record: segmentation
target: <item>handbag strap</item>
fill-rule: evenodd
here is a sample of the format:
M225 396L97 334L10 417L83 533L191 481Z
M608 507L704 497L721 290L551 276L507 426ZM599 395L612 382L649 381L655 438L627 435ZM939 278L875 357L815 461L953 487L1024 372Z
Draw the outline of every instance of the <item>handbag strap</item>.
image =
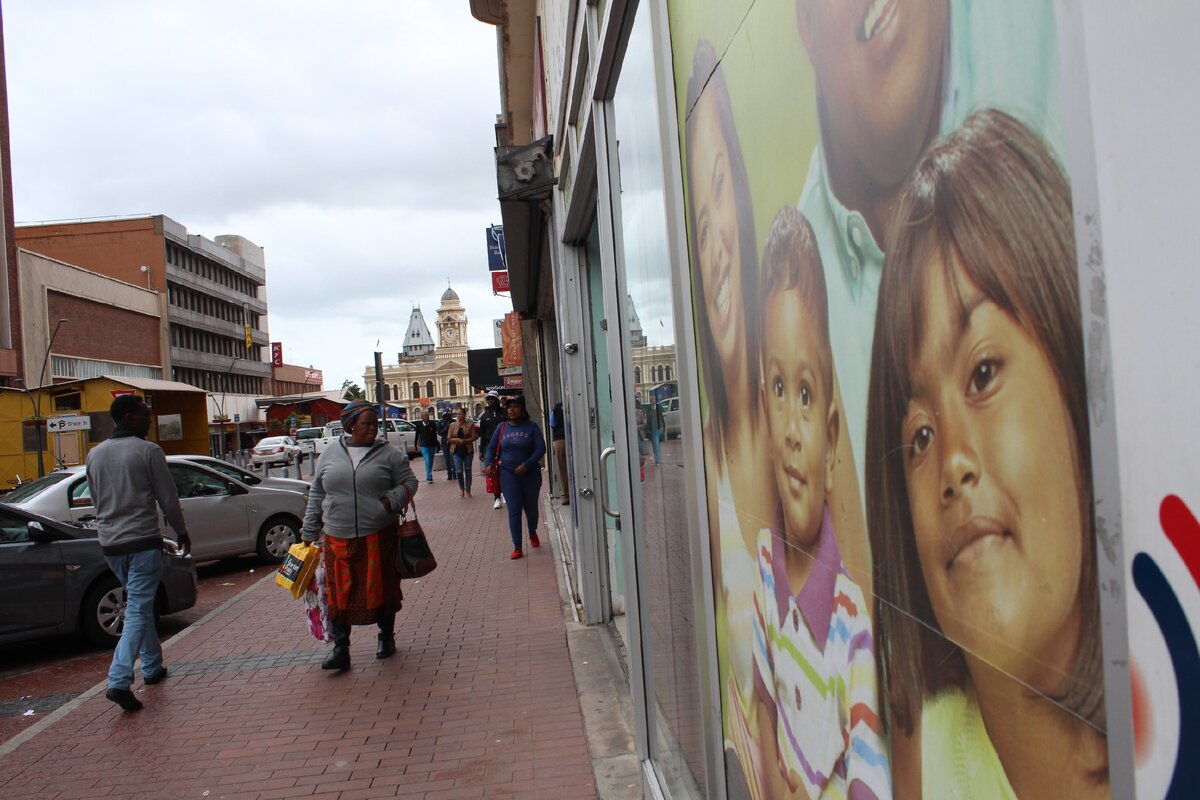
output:
M502 422L499 429L499 433L497 439L496 455L493 463L498 463L500 459L501 448L506 424L506 422Z
M418 519L415 503L415 497L410 497L409 501L401 509L399 513L399 519L401 523L405 522L408 511L411 508L414 521Z

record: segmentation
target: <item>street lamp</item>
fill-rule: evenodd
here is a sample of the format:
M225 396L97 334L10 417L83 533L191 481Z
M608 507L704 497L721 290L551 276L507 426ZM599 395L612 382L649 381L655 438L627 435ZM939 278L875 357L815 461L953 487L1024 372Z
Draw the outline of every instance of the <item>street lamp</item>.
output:
M45 427L45 422L40 412L40 400L45 379L45 374L51 350L55 339L62 325L69 321L64 318L60 318L51 334L43 357L38 386L39 392L35 399L29 389L27 381L24 382L26 394L30 396L34 409L35 414L33 424L38 445L37 462L39 478L45 476L42 442L42 432Z

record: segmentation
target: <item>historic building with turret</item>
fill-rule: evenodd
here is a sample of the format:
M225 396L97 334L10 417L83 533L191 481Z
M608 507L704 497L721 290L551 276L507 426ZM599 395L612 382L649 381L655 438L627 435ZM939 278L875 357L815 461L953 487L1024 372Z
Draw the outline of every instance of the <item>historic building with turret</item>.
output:
M396 363L384 365L383 373L386 401L406 408L412 417L414 408L429 406L440 410L464 404L471 410L478 398L472 398L468 376L467 313L455 291L448 287L441 297L432 332L419 305L412 309L402 348L397 354ZM373 365L364 370L363 384L370 399L378 401Z

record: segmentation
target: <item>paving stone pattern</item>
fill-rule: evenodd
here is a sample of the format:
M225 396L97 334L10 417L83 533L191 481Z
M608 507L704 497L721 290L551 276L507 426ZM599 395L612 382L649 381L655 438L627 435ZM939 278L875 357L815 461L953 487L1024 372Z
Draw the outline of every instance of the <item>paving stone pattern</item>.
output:
M374 659L375 628L356 628L352 641L353 670L337 676L318 669L325 647L307 635L299 604L268 579L257 584L166 651L171 677L154 687L133 686L147 708L128 715L97 694L0 761L0 798L155 798L225 800L249 798L505 798L594 798L596 790L570 661L550 548L545 545L520 561L510 562L505 510L492 510L490 497L481 491L472 501L459 499L457 486L440 477L434 485L422 485L417 500L440 568L425 580L405 583L405 607L398 620L398 654L385 662Z

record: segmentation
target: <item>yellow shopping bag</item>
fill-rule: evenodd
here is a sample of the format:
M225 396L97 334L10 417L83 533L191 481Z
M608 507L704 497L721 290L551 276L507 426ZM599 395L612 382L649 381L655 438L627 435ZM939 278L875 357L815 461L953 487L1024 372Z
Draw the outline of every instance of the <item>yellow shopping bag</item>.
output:
M275 582L289 590L294 598L298 599L302 597L313 577L320 559L321 551L319 547L305 542L301 542L291 546L275 577Z

